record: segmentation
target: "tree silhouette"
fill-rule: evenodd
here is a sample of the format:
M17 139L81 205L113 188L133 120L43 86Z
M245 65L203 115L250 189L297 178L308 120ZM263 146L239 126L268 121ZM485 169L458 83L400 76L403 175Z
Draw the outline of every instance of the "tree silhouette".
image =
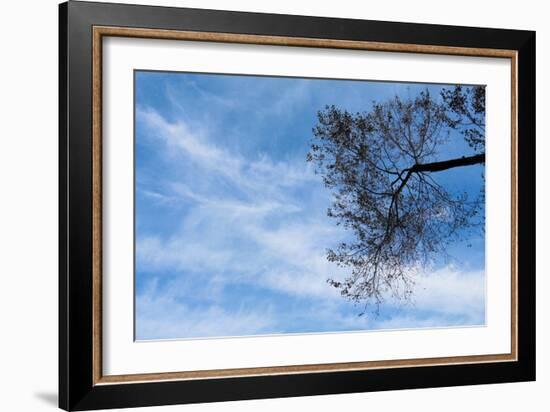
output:
M316 171L322 175L324 183L333 192L334 200L327 214L353 233L353 241L339 244L336 249L328 251L327 259L341 266L351 268L351 275L341 282L329 279L329 283L340 290L342 295L356 302L375 303L377 308L388 294L400 299L409 299L413 289L415 268L424 267L436 257L446 253L447 246L463 236L468 229L483 228L484 189L473 198L465 192L454 193L435 180L435 173L455 168L485 163L485 90L483 86L456 87L443 90L437 100L426 89L413 98L404 99L397 96L385 102L374 102L370 111L353 114L330 105L318 113L318 123L313 130L314 138L307 159L316 164ZM461 133L470 148L469 153L457 158L442 158L442 149Z

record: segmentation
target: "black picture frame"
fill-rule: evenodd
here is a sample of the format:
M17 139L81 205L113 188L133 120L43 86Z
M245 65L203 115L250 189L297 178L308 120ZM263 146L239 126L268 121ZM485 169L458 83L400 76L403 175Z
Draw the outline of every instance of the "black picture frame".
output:
M282 15L69 1L59 7L59 407L66 410L84 410L315 395L525 381L535 380L535 32L527 31ZM459 364L313 373L302 373L222 378L96 385L93 378L93 282L92 271L93 249L92 214L92 27L105 26L311 38L458 47L515 50L517 54L518 199L517 204L518 280L517 361Z

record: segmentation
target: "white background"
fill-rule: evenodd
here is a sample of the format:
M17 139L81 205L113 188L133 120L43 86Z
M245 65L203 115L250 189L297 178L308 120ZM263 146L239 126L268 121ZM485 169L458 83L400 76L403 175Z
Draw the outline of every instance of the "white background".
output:
M0 68L0 182L2 189L0 208L0 270L2 282L0 289L0 318L1 326L0 361L1 409L8 411L42 411L55 409L57 385L57 0L29 0L24 2L5 2L0 6L2 57ZM196 7L401 21L527 29L537 30L537 74L538 158L537 274L538 382L529 383L299 398L166 407L157 410L199 411L358 410L378 410L439 411L490 410L509 411L521 409L546 410L548 402L546 394L550 386L550 365L548 353L550 330L550 304L546 298L549 286L548 274L550 266L544 256L548 244L545 233L550 228L548 215L543 207L550 198L544 178L550 171L544 154L550 152L548 124L542 121L550 109L545 94L550 92L548 79L543 73L550 73L548 58L550 35L544 2L534 0L487 2L463 0L454 7L442 1L417 1L358 2L353 0L327 1L301 1L281 0L266 2L240 0L166 1L147 0L147 3Z

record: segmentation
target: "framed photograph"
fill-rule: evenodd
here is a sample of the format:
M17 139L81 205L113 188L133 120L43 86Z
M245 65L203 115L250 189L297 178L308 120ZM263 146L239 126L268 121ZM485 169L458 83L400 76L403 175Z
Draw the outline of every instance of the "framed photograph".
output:
M60 5L60 147L59 404L65 411L522 381L535 380L535 32L523 31L69 1Z

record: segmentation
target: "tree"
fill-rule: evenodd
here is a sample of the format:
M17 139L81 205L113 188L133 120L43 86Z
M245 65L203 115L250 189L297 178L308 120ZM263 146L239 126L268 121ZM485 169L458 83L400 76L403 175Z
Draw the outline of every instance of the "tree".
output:
M330 105L318 113L318 123L313 130L314 139L307 160L316 163L316 171L322 175L324 183L333 192L334 200L327 214L353 233L353 241L340 243L337 248L328 250L327 259L341 266L351 268L351 275L341 282L329 279L329 283L340 290L342 295L356 302L375 303L377 308L388 293L399 299L407 299L412 295L415 268L426 266L437 256L445 253L448 245L463 236L467 230L483 227L484 190L473 198L465 192L455 193L445 188L435 177L438 172L485 163L485 88L480 86L468 87L457 86L451 89L444 89L438 99L433 98L427 90L412 98L404 99L397 96L386 102L373 102L371 111L353 114ZM441 152L450 139L458 135L451 130L459 131L473 152L457 158L443 158Z

